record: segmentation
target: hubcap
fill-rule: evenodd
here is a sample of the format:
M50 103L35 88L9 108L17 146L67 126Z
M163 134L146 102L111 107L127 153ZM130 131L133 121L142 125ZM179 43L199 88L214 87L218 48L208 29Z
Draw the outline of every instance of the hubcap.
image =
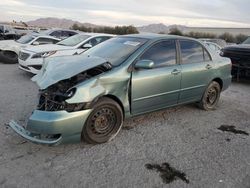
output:
M109 134L114 128L116 124L116 118L115 114L113 110L109 108L102 108L99 110L92 116L91 121L91 128L92 134L98 135L100 136Z
M216 102L217 96L217 92L215 88L214 87L212 88L208 91L207 100L208 104L212 105Z

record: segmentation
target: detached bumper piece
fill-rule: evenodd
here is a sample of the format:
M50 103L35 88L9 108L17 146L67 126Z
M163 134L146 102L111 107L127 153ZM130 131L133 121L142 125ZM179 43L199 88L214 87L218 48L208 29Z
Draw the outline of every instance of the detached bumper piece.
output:
M14 120L10 121L9 125L17 134L26 139L32 142L37 144L52 145L56 145L60 143L62 139L61 135L45 135L32 133L28 131L21 126L16 123L17 122L13 121Z

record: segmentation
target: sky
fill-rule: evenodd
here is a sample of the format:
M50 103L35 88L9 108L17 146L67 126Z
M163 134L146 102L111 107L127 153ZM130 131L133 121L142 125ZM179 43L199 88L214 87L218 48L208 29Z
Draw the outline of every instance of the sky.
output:
M140 26L155 23L162 23L168 25L174 24L198 27L250 27L250 22L249 9L250 5L249 0L125 0L121 1L117 0L40 0L0 0L0 21L28 21L46 17L53 17L69 19L82 22L87 22L100 25L108 25L112 26L117 25L129 25Z

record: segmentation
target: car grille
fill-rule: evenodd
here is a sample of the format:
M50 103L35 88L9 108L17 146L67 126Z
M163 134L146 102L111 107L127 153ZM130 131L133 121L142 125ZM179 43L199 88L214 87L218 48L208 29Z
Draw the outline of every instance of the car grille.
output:
M31 70L29 68L19 64L19 66L26 70Z
M20 52L19 55L19 59L24 60L22 61L26 61L30 55L30 54L24 52Z
M37 70L40 70L42 67L42 65L32 65L27 67L31 67Z

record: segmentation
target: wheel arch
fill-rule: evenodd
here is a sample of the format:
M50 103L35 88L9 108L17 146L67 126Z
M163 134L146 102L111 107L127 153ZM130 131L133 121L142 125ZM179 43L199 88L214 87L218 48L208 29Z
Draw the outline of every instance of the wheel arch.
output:
M219 84L221 89L223 89L223 80L221 78L217 77L218 78L215 78L211 81L214 81L218 83Z
M92 101L90 106L92 109L92 106L102 98L106 98L104 97L111 99L117 103L121 108L123 113L123 117L125 117L125 110L123 104L120 99L116 96L111 94L106 94L108 95L103 95L98 97Z
M118 97L114 95L108 94L109 95L105 95L101 97L107 97L113 100L118 103L122 110L123 114L124 117L125 113L124 107L121 101Z
M4 49L0 51L3 53L13 53L17 55L18 57L18 54L16 53L17 52L11 49Z

